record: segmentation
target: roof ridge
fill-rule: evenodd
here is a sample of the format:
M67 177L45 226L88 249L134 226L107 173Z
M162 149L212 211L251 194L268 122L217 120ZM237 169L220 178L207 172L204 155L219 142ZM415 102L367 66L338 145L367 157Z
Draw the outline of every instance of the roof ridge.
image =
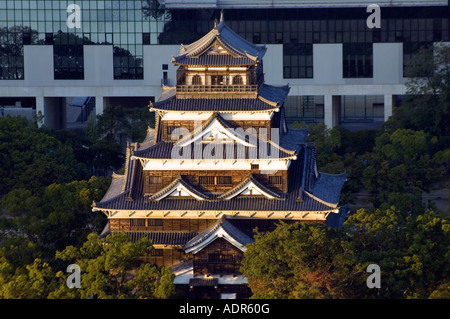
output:
M180 183L190 191L196 195L206 200L207 200L211 197L209 195L205 194L198 190L192 185L187 181L185 180L181 174L177 174L179 175L170 183L168 185L157 192L151 195L147 195L147 200L152 201L160 200L164 198L168 193L169 192L179 183Z
M278 199L281 199L281 195L269 188L263 184L257 179L253 173L249 173L245 179L244 179L238 184L234 187L229 190L218 196L217 197L218 200L226 200L226 197L233 195L243 187L249 182L251 182L261 189L265 192ZM239 195L236 195L231 198L233 198Z

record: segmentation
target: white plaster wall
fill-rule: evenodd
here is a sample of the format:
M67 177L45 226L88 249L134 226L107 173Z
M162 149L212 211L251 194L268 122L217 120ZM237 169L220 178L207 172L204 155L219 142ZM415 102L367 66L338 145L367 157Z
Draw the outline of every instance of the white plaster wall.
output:
M312 81L315 84L344 84L344 81L342 77L342 59L343 57L342 44L338 43L339 44L313 44L313 77Z
M24 45L24 63L25 75L24 86L41 86L52 85L53 79L53 71L54 67L53 58L53 47L46 45ZM20 83L22 81L15 81L16 83Z
M157 100L161 94L162 63L168 65L169 85L175 85L177 66L172 65L171 58L179 52L179 45L145 45L143 50L144 62L144 80L113 80L113 67L112 46L84 46L85 66L85 80L53 80L53 46L25 46L25 81L0 81L0 96L45 96L49 97L74 96L112 96L154 96ZM276 85L290 84L291 88L290 95L388 95L405 93L404 80L402 76L402 48L400 43L382 43L374 45L374 79L342 79L342 44L314 44L313 52L314 56L314 79L283 79L282 44L267 45L267 52L264 58L264 68L266 83Z
M378 84L391 84L404 83L403 76L403 43L373 43L373 83Z
M265 81L267 84L278 85L282 85L287 83L283 78L283 46L278 44L276 45L266 45L267 50L265 55L263 58L263 70L265 75Z

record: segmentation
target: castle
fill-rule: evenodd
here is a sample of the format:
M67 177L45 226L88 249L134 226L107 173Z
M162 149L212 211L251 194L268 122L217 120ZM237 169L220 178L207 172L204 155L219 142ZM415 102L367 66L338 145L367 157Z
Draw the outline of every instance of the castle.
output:
M273 230L279 221L320 223L340 228L348 208L338 206L340 193L346 178L346 173L335 175L318 172L316 164L316 149L314 144L306 142L307 130L288 130L285 118L284 102L289 92L289 87L268 85L264 82L263 61L266 47L248 42L230 29L221 17L211 31L194 43L181 46L180 53L171 60L178 67L176 87L163 87L160 99L148 107L155 112L155 129L149 129L146 139L141 143L130 143L127 148L124 175L113 174L111 186L101 201L94 203L93 210L103 212L108 218L107 232L126 231L134 241L144 236L152 240L155 248L147 260L157 265L171 266L176 277L174 283L191 298L244 298L250 295L247 280L238 269L248 244L253 242L253 230L256 226L260 232Z

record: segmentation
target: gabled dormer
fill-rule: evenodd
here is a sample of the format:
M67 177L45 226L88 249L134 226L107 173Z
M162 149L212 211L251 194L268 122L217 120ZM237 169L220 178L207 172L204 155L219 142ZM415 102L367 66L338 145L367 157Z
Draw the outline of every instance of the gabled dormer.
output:
M187 46L181 45L180 53L171 59L173 63L180 66L177 72L177 79L176 92L177 98L200 98L234 97L255 98L260 87L264 81L262 58L267 50L265 46L252 44L238 35L225 24L222 15L220 20L209 33L197 41Z

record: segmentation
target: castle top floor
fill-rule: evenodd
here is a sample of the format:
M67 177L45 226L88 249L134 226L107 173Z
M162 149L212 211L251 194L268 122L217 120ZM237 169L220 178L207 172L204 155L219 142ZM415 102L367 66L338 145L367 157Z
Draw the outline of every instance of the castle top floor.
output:
M176 93L178 98L218 98L214 93L219 93L223 97L235 97L252 98L256 97L259 89L264 82L262 59L266 51L266 46L252 44L238 35L226 25L221 14L220 21L215 23L214 28L202 38L187 46L181 45L180 53L172 58L172 62L179 67L177 73Z

